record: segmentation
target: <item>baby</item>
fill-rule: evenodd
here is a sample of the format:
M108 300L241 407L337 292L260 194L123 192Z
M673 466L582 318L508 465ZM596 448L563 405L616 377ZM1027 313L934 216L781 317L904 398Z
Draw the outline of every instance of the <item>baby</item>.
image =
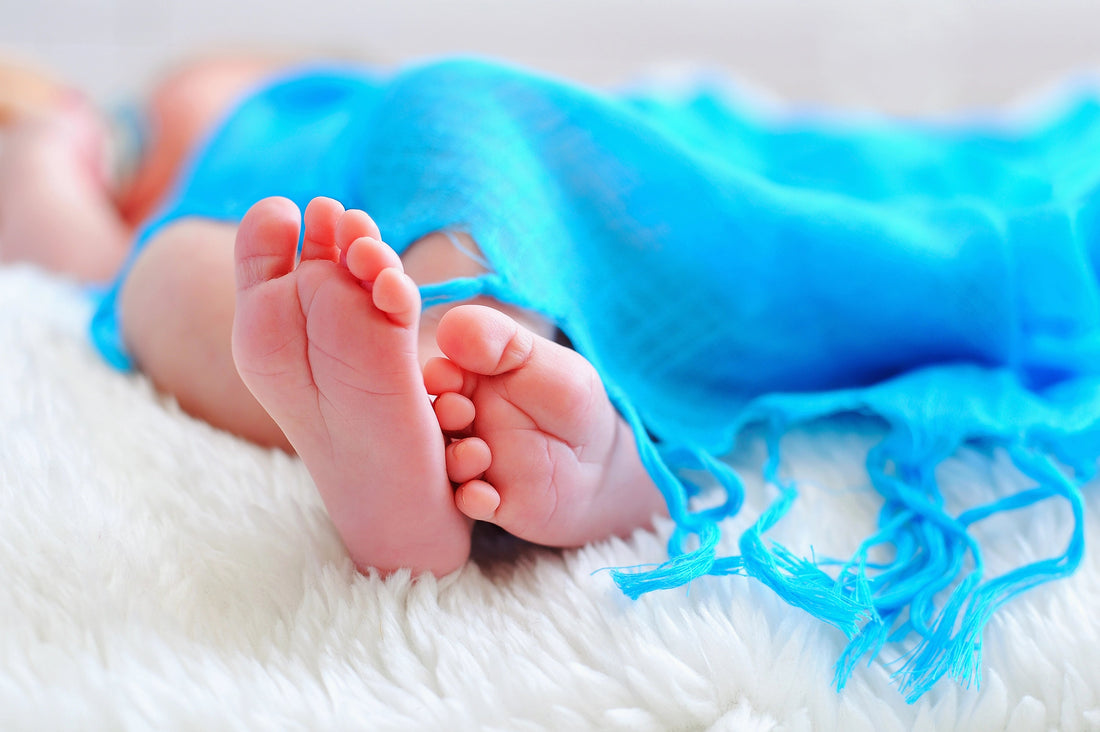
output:
M302 214L292 201L277 196L254 201L240 222L186 216L151 229L148 225L187 168L186 162L234 102L282 63L274 60L222 59L191 64L165 80L150 97L146 148L131 175L117 185L106 175L107 123L79 94L10 67L0 117L7 120L0 170L0 262L27 261L90 284L119 278L117 304L123 344L137 366L191 414L257 443L293 449L305 463L356 567L444 574L461 567L468 558L473 521L490 521L522 539L553 546L575 546L647 525L665 503L640 461L631 430L614 409L594 368L579 354L554 341L552 324L520 308L484 296L424 309L418 286L479 275L486 270L475 240L446 230L427 233L398 257L368 214L326 197L315 197ZM145 237L132 256L132 242Z
M356 566L447 573L467 561L473 521L490 521L531 542L569 547L643 527L666 506L674 523L667 562L612 574L627 595L682 585L704 574L744 573L850 636L837 674L841 683L859 658L907 635L907 681L918 694L945 674L972 674L982 626L994 608L1015 593L1071 572L1083 556L1082 487L1100 455L1100 164L1092 132L1100 128L1100 106L1090 99L1039 125L1008 130L988 126L761 118L721 93L651 90L609 94L472 58L434 61L382 76L360 67L302 67L259 85L279 64L248 59L194 65L168 80L151 98L148 147L128 183L114 190L105 182L103 121L76 96L38 83L37 104L10 101L0 117L13 118L0 177L0 258L30 261L88 282L113 281L92 322L93 340L110 363L139 366L189 412L260 444L283 446L301 455ZM868 484L880 502L879 525L845 562L801 556L764 536L792 505L796 491L780 473L780 439L792 426L851 412L881 418L888 436L868 453ZM971 523L1054 496L1068 502L1076 520L1064 553L988 579ZM965 443L1002 448L1036 486L986 506L955 513L935 480L937 464ZM740 476L721 458L753 424L762 426L770 453L761 473L781 494L739 538L736 555L719 556L720 523L741 509ZM701 508L690 500L701 474L725 491L725 500ZM553 340L556 326L571 339L575 352ZM1072 482L1052 461L1075 470Z

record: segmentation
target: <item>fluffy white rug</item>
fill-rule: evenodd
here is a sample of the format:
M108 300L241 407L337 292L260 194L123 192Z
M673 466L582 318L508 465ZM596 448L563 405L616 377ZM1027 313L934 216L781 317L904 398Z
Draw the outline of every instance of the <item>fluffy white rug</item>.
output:
M942 682L916 704L906 705L880 662L859 669L842 694L832 688L832 665L844 644L840 633L781 603L763 587L742 578L709 579L632 602L620 595L602 568L659 561L668 527L562 554L525 548L514 561L494 558L495 541L482 541L482 560L443 580L356 576L300 464L283 454L261 450L185 416L140 376L114 373L97 358L83 335L87 306L76 288L26 268L0 268L0 673L0 725L5 729L256 729L270 726L317 729L438 729L991 730L1100 729L1100 486L1088 492L1090 549L1073 579L1041 587L1005 607L988 627L980 690ZM866 532L877 506L863 489L862 454L876 436L874 425L835 422L787 440L788 469L804 480L804 499L777 535L804 549L812 527L818 552L842 550ZM995 570L1064 545L1067 513L1060 505L991 525L989 562ZM944 466L942 476L959 494L977 498L1020 483L1003 457L966 452ZM762 449L750 439L734 458L748 467L750 503L728 532L728 545L771 494L752 477Z

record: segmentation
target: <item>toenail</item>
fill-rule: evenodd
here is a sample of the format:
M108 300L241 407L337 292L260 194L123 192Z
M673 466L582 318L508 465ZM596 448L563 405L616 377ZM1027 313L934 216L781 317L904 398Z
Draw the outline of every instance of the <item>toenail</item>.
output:
M497 365L495 373L501 373L518 369L526 365L530 358L533 350L533 335L518 325L515 333L510 339Z

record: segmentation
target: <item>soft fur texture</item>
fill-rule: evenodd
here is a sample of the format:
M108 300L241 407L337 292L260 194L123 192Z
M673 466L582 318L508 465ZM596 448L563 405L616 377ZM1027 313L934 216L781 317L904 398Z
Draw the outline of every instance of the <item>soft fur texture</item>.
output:
M508 544L488 536L479 542L481 560L444 579L356 576L300 463L284 454L259 449L186 416L141 376L115 373L95 356L83 332L90 309L77 288L26 267L0 268L0 555L5 577L0 587L0 727L7 729L255 729L269 726L326 729L445 729L983 730L1100 729L1100 485L1087 492L1089 550L1072 579L1043 586L1007 604L987 627L980 689L942 682L914 705L906 705L881 664L861 667L841 694L830 683L843 637L744 578L704 578L682 591L656 592L632 603L617 592L604 568L661 561L668 527L563 553L521 547L513 561ZM803 497L776 535L808 552L798 530L813 521L829 542L812 547L821 555L840 552L869 530L877 507L862 469L863 454L879 432L874 424L838 420L789 437L785 446L788 470L802 481ZM986 527L992 572L1063 547L1067 510L1053 503L1024 517L1001 517ZM941 475L963 504L1023 485L1003 455L967 451L944 464ZM750 439L733 457L749 483L749 503L727 535L735 538L771 495L757 478L762 446Z

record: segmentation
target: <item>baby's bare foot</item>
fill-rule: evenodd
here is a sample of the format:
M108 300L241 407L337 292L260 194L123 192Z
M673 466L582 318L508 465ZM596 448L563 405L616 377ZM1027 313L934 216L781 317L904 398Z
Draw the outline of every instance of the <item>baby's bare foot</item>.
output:
M631 431L614 410L593 367L580 354L530 332L503 313L488 307L471 305L456 307L442 318L436 340L447 358L430 361L424 369L428 392L439 395L434 406L441 428L458 437L447 449L447 472L457 487L455 497L458 508L473 519L490 521L525 540L553 546L575 546L645 526L665 505L640 462Z
M444 440L423 383L417 357L419 294L394 252L380 241L378 229L363 211L346 211L332 199L314 199L305 212L305 234L299 263L294 263L300 225L298 208L287 199L266 199L253 207L239 226L236 248L238 294L233 334L233 354L243 381L278 424L309 469L333 521L358 568L389 570L405 567L442 574L462 566L469 553L470 521L457 510L445 467Z

